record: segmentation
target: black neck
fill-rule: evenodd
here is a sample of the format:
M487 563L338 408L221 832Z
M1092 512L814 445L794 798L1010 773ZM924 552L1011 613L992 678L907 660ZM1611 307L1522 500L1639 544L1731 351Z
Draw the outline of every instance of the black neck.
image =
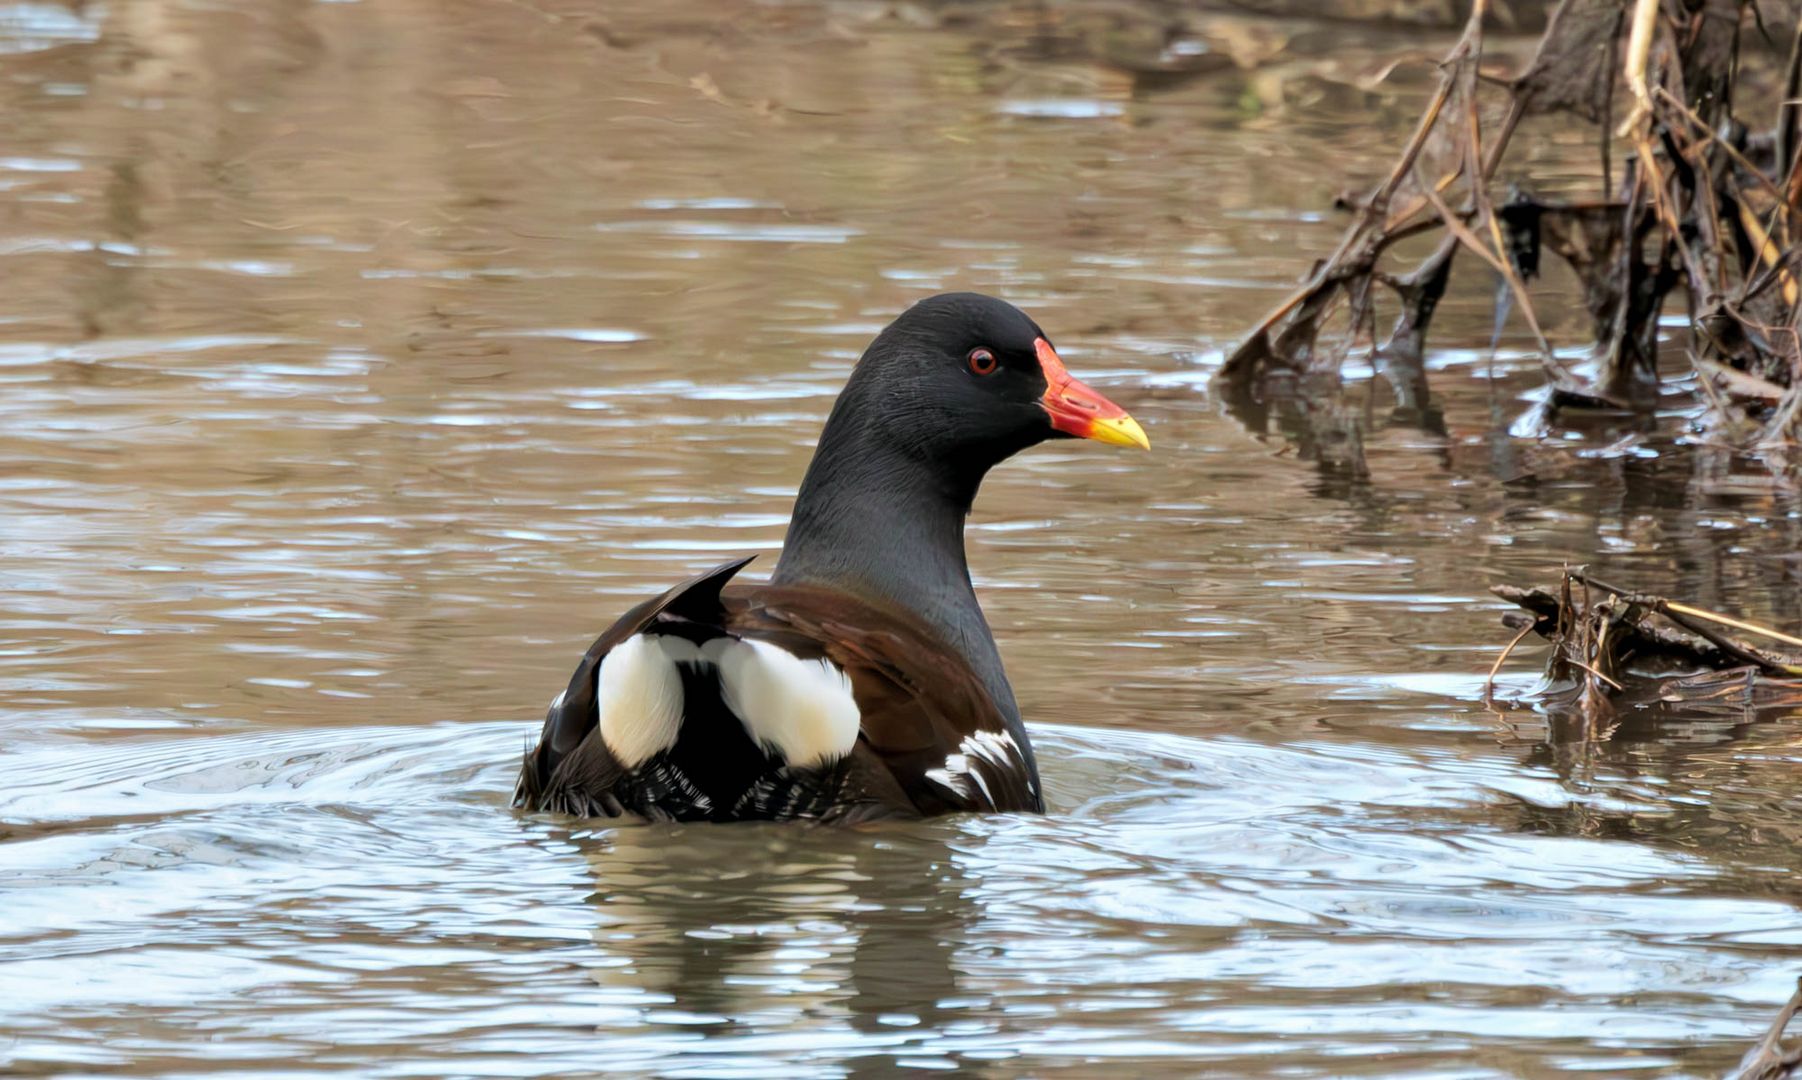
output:
M926 622L949 646L965 656L1012 727L1019 727L1018 710L991 632L975 596L968 572L963 540L964 523L983 471L955 475L926 461L881 430L878 411L856 407L860 389L855 378L833 410L803 483L774 577L776 584L806 584L838 588L901 608Z

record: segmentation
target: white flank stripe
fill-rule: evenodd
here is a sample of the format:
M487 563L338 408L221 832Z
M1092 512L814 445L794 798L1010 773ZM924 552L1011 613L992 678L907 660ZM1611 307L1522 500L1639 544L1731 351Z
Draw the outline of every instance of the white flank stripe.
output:
M1008 733L982 730L971 733L961 741L959 751L948 755L942 767L926 771L926 778L960 797L973 798L978 789L991 806L996 805L994 797L981 770L975 767L975 761L981 761L1003 774L1020 769L1023 764L1017 745ZM1029 782L1029 788L1036 796L1036 789Z
M963 750L1002 769L1013 768L1018 759L1018 753L1011 736L1004 732L978 730L965 738L960 746Z
M981 791L990 806L995 806L996 802L980 770L971 768L967 775Z
M825 764L849 754L860 730L860 712L853 697L849 677L827 660L804 660L777 646L757 640L720 639L709 643L707 651L720 668L723 700L757 743L779 754L789 766L811 767Z
M596 699L599 729L606 746L625 768L635 768L675 743L683 712L683 693L675 659L699 654L694 645L680 638L639 635L631 636L606 655L597 674Z

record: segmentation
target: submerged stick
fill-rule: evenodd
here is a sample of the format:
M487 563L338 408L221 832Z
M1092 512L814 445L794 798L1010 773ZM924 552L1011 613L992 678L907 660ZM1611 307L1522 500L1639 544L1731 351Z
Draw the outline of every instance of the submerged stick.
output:
M1802 1011L1802 979L1798 979L1798 988L1782 1009L1761 1041L1742 1058L1735 1070L1727 1075L1723 1080L1782 1080L1793 1075L1798 1065L1802 1065L1802 1047L1784 1052L1781 1041L1785 1030L1798 1011Z
M1535 630L1536 625L1534 621L1529 620L1503 650L1497 658L1489 671L1485 681L1484 688L1486 698L1492 695L1497 674L1511 653L1527 635Z
M1570 663L1609 685L1618 691L1623 690L1623 685L1589 664L1574 658L1567 658ZM1602 643L1598 640L1598 649Z

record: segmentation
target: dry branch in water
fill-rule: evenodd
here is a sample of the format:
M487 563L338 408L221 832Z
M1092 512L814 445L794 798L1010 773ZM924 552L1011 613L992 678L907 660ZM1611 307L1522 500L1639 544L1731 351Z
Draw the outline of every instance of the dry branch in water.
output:
M1791 1020L1802 1007L1802 980L1798 980L1798 988L1780 1012L1760 1043L1750 1050L1725 1080L1785 1080L1796 1075L1802 1067L1802 1046L1785 1050L1782 1044L1782 1037Z
M1502 85L1505 108L1493 130L1483 130L1481 106L1484 0L1476 0L1461 39L1442 62L1439 84L1388 176L1359 205L1336 251L1317 266L1302 287L1258 324L1224 364L1219 380L1232 400L1256 399L1269 379L1293 379L1312 395L1337 393L1340 364L1362 342L1389 377L1404 408L1424 406L1423 342L1455 252L1466 249L1498 274L1497 325L1517 314L1533 336L1551 390L1542 425L1567 408L1649 408L1658 395L1658 321L1671 294L1682 285L1689 325L1685 350L1701 405L1703 441L1732 447L1791 482L1802 482L1802 143L1797 95L1802 88L1802 20L1792 30L1782 101L1751 103L1770 113L1768 134L1754 135L1734 110L1742 30L1759 15L1750 0L1561 0L1525 72ZM1498 204L1491 189L1517 126L1526 116L1560 112L1595 128L1605 191L1598 200L1549 203L1517 188ZM1547 250L1568 264L1578 278L1593 331L1593 374L1579 376L1553 353L1525 290ZM1382 270L1384 256L1403 239L1438 232L1442 244L1409 273ZM1632 106L1618 134L1632 147L1617 183L1610 154L1617 84L1626 85ZM1401 314L1386 342L1376 343L1376 301L1382 288L1397 296ZM1317 437L1338 436L1333 408L1315 403L1306 417ZM1325 327L1342 316L1347 332L1329 337Z
M1672 699L1684 697L1686 688L1711 689L1713 680L1691 679L1698 670L1744 672L1747 678L1792 687L1790 680L1802 679L1802 637L1654 594L1634 591L1603 581L1581 568L1567 568L1557 590L1495 585L1490 591L1524 610L1504 616L1503 622L1525 634L1531 630L1554 645L1545 677L1554 685L1576 686L1575 707L1591 737L1605 734L1614 715L1614 699L1633 682L1671 676ZM1754 643L1748 635L1772 644Z

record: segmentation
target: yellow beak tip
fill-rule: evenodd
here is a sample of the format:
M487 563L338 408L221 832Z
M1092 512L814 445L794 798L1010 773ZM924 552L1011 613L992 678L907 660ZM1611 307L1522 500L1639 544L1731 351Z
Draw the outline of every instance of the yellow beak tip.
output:
M1136 447L1143 450L1150 451L1150 442L1142 427L1130 415L1121 417L1098 420L1093 423L1089 437L1098 441L1112 445Z

